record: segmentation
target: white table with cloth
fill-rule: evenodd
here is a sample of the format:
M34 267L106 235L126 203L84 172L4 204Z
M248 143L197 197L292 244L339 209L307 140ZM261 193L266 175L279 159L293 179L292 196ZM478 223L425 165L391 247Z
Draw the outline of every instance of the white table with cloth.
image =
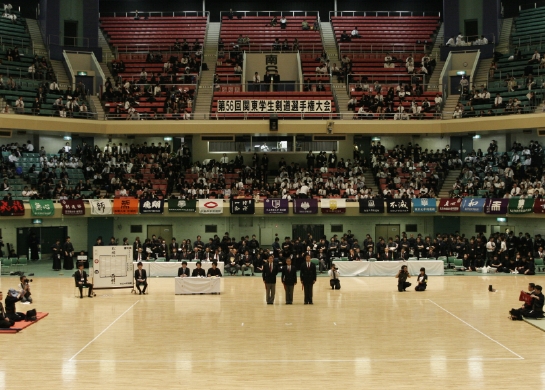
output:
M147 272L147 277L158 277L156 276L165 277L178 277L178 269L182 266L181 262L148 262L142 261L143 267ZM205 274L207 273L208 269L212 267L212 262L201 262L201 267L205 270ZM188 261L187 265L191 273L196 267L196 262L192 262ZM217 267L221 272L223 276L224 273L224 262L218 262ZM137 262L134 262L134 269L137 270Z
M221 282L222 278L216 277L207 278L197 277L175 277L175 295L188 294L217 294L221 293Z
M339 270L341 276L395 276L403 264L408 266L409 273L412 275L416 275L420 273L420 268L422 267L426 268L426 274L430 276L435 276L444 275L444 263L440 260L422 260L418 261L376 261L372 262L364 261L336 261L335 263Z

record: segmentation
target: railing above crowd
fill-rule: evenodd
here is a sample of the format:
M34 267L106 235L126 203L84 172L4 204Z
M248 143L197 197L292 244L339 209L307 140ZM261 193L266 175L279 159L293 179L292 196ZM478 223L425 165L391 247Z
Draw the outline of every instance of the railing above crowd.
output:
M120 12L101 12L98 17L136 17L144 19L148 17L169 17L182 16L186 17L190 16L197 17L205 17L209 18L210 12L208 11L175 11L171 12L159 11L144 11L134 10L136 11Z
M222 21L224 17L228 17L230 16L234 18L240 17L255 16L265 16L269 17L276 16L290 16L294 17L298 16L302 17L303 16L316 16L319 20L319 11L311 11L313 10L305 11L273 11L251 11L238 10L234 11L220 11L220 17Z
M441 12L432 12L404 11L329 11L329 18L336 17L350 16L354 17L356 16L373 17L389 17L426 16L437 16L441 17Z

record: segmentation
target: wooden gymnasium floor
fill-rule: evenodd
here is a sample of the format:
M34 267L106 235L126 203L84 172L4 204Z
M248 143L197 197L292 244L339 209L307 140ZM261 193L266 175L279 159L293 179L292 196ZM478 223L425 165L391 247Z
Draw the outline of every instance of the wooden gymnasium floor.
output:
M48 317L18 334L1 334L0 389L175 389L327 389L511 389L519 386L531 389L545 389L545 363L542 359L545 345L545 333L523 322L512 322L507 319L508 309L519 306L518 295L529 281L545 284L545 276L472 276L430 277L429 291L397 293L395 278L343 278L341 291L330 291L327 278L319 278L315 288L314 305L304 305L300 284L296 288L294 305L285 306L283 292L278 289L274 306L265 305L262 278L225 277L222 295L175 296L173 279L150 279L150 295L131 295L128 290L119 291L101 290L94 299L75 299L72 280L67 278L39 278L31 285L36 302L29 306L51 313ZM15 283L15 278L3 278L0 282L3 293ZM495 294L486 291L490 282L499 290Z

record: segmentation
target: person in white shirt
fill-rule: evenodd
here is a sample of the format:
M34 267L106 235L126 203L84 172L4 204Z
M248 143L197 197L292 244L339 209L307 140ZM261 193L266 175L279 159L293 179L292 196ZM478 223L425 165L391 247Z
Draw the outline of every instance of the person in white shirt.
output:
M488 43L488 42L487 38L483 35L481 35L480 44L483 45L487 45Z
M503 106L503 100L500 94L501 93L497 93L494 102L494 108L502 108Z
M26 150L27 152L32 153L34 151L34 147L31 142L30 140L27 141Z
M384 59L384 68L394 68L395 66L392 56L388 53L386 53L386 55Z
M351 33L351 37L354 38L360 38L359 32L357 28L358 27L354 27L354 28Z
M22 97L18 97L20 98L16 100L15 108L15 112L19 114L23 114L24 112L25 103L24 102Z
M463 36L460 32L459 34L456 38L456 46L463 46L464 44L463 40Z
M455 46L455 41L454 37L452 37L447 41L446 46Z
M534 53L531 58L528 62L528 64L536 64L540 63L541 56L537 50L535 50Z

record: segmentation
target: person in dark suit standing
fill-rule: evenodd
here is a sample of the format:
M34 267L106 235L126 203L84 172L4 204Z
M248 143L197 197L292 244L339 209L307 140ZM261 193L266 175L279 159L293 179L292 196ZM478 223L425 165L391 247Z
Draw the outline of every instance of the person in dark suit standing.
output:
M182 268L181 266L178 270L178 277L189 277L190 275L190 271L188 267L187 266L187 262L185 261L182 262Z
M147 280L147 275L146 271L143 267L142 262L138 262L137 265L137 270L135 270L135 274L134 275L136 286L139 292L139 295L146 294L146 290L148 285ZM141 289L142 284L144 287L142 291Z
M64 244L63 248L64 256L64 261L63 268L66 270L72 270L74 267L73 258L74 252L74 248L69 236L68 236L65 243Z
M206 275L204 269L202 269L202 266L200 261L199 260L196 264L196 268L193 271L191 276L194 277L205 277Z
M311 263L310 255L307 254L305 258L305 262L301 268L300 272L300 276L302 287L304 290L304 304L313 304L312 297L313 299L313 286L316 281L316 268L315 264Z
M276 278L278 271L278 267L273 263L274 257L271 255L269 255L267 264L263 268L262 275L265 286L266 292L266 303L272 305L274 302L275 296Z
M74 273L74 277L76 285L79 289L80 293L80 298L83 298L83 287L88 287L89 291L88 292L88 297L92 298L93 296L93 284L88 282L87 278L87 274L84 269L84 265L85 264L81 263L78 266L78 270Z
M53 269L54 271L58 271L62 268L61 263L61 256L63 252L63 249L60 243L60 239L57 239L55 244L52 246L53 262Z
M286 295L286 304L292 304L293 300L294 285L297 284L297 271L293 265L291 258L287 258L285 267L283 267L282 272L282 282L284 286Z

